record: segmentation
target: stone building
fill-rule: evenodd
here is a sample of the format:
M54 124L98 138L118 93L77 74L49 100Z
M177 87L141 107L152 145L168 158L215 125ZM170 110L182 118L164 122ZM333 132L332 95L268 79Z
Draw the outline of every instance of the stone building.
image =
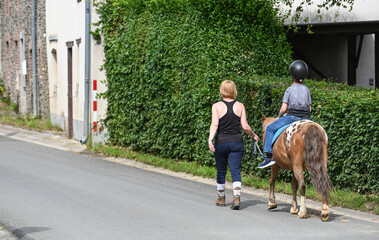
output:
M33 80L32 57L32 28L31 19L32 1L28 0L2 0L0 5L1 23L1 84L6 88L7 94L13 102L18 105L19 112L23 114L33 113ZM46 47L46 27L45 0L36 0L36 29L37 63L37 95L37 107L39 116L45 117L49 117L49 89Z

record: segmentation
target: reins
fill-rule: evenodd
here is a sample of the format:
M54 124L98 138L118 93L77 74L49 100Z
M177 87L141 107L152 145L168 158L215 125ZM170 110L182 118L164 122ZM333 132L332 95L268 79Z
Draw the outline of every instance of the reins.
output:
M252 157L255 158L258 156L257 150L258 148L259 154L260 155L263 157L265 157L265 156L260 149L258 144L257 141L253 140L252 149Z

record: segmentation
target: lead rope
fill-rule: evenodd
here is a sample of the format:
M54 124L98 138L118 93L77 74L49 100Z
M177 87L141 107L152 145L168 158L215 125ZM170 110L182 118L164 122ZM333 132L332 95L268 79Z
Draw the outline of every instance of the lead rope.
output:
M253 140L252 149L252 157L255 158L258 156L257 150L258 148L259 154L260 155L263 157L265 157L265 156L260 149L258 144L257 141Z

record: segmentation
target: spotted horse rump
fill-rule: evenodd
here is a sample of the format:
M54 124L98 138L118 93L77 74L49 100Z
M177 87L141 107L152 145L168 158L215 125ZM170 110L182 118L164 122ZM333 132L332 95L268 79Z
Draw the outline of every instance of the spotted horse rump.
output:
M276 140L283 131L285 131L284 134L285 140L286 138L286 142L285 146L288 150L291 145L291 140L292 136L300 130L302 126L303 125L307 123L312 123L317 125L323 130L325 137L326 141L328 140L327 135L324 129L318 124L312 121L304 119L305 120L302 120L296 121L291 124L286 125L282 127L276 132L275 133L272 142L272 144L273 146ZM292 144L296 144L294 141L296 140L293 140Z

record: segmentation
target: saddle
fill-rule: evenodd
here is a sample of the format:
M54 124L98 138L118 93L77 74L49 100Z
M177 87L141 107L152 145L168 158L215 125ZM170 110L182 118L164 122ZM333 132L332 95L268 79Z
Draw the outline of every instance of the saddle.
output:
M271 144L274 145L274 143L281 133L286 129L288 137L289 136L293 135L290 133L294 130L292 129L296 129L296 127L305 123L308 123L313 121L307 120L300 120L284 126L278 129L275 133Z

